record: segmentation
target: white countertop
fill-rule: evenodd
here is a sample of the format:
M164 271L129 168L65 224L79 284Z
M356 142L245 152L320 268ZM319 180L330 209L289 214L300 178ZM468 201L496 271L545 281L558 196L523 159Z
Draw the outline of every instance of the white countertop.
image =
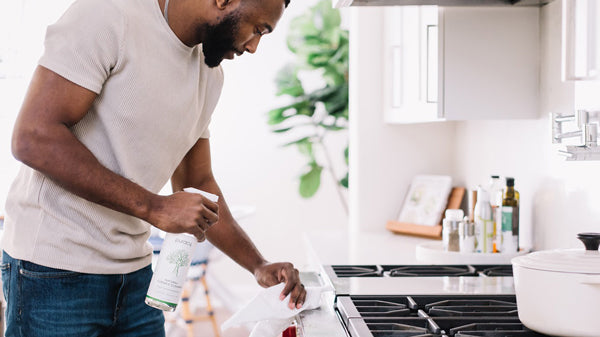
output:
M346 231L316 231L305 233L305 242L309 256L309 265L314 266L340 264L418 264L419 262L416 258L416 247L420 244L440 241L429 239L395 234L384 229L374 231L353 233Z

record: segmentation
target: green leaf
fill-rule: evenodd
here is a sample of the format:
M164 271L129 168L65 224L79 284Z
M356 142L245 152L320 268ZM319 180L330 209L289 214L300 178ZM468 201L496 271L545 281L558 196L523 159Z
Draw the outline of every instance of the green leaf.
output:
M297 142L298 149L300 153L305 155L314 161L313 143L309 137L307 137L301 142Z
M340 180L339 182L343 187L348 188L349 184L349 175L350 174L346 173L345 177Z
M319 123L319 125L328 130L333 131L338 131L347 129L347 127L343 126L339 126L322 123Z
M322 167L315 163L311 163L311 169L300 177L299 194L304 198L308 198L312 197L316 193L320 186Z
M277 73L276 78L276 85L278 89L276 96L289 95L293 97L297 97L304 94L304 90L301 82L297 76L297 70L292 64L288 64Z
M294 128L292 127L289 127L285 128L276 129L270 130L275 133L283 133L288 131Z
M346 165L350 164L349 163L349 146L347 145L344 151L344 156Z
M268 124L271 125L275 125L281 123L287 118L282 114L286 111L285 110L289 109L289 106L285 106L287 107L283 107L271 110L268 113Z
M307 144L305 143L311 144L310 141L310 137L304 137L290 142L288 142L282 145L285 147L296 144L303 144L301 145Z

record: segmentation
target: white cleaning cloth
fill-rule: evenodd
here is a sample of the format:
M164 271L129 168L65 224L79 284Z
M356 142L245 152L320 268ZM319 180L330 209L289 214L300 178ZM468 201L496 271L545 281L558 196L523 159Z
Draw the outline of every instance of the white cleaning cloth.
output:
M221 329L225 330L231 327L249 323L257 323L249 337L276 337L290 325L296 315L303 311L318 308L320 305L321 292L331 290L331 287L306 287L307 294L303 306L299 309L295 308L291 309L288 307L290 296L289 294L284 300L280 300L279 297L285 285L284 282L280 284L261 290L250 302L222 324Z

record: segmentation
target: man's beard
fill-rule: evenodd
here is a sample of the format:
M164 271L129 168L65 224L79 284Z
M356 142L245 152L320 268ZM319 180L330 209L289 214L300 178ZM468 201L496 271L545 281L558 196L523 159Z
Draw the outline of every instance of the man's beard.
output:
M205 58L205 63L210 67L215 67L219 65L224 58L225 54L232 51L237 52L234 45L235 36L238 30L239 22L239 13L235 11L225 16L223 20L215 25L207 25L205 31L206 33L204 41L202 43L202 48Z

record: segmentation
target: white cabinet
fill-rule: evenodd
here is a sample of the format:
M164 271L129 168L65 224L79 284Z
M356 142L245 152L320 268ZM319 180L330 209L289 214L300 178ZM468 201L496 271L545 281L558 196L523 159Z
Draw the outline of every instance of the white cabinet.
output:
M385 25L383 41L384 49L383 55L384 59L383 69L384 83L384 92L383 97L385 109L385 120L390 123L404 123L430 121L437 120L438 60L438 11L436 6L408 6L406 7L390 7L384 14Z
M562 9L563 17L563 44L562 48L563 66L563 80L600 80L600 24L597 19L600 18L600 2L597 0L564 0Z
M460 7L407 6L403 7L391 7L385 13L385 33L383 38L384 72L383 97L386 123L410 123L446 120L513 119L537 118L539 111L539 8L533 7L511 8L487 7Z

